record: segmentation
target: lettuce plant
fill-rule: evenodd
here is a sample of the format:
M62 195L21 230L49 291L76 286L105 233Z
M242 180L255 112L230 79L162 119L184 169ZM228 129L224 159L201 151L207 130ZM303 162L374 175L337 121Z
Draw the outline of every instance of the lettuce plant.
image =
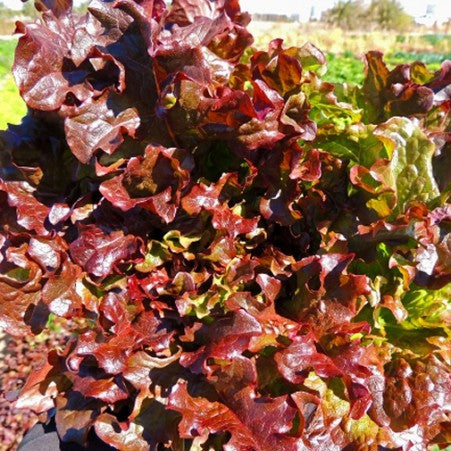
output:
M288 48L277 38L265 50L256 50L237 0L174 0L168 8L163 0L93 0L84 16L73 14L69 0L36 0L42 19L32 24L17 23L19 39L12 73L29 110L21 125L11 127L1 135L0 325L11 335L40 334L53 316L69 318L77 325L66 345L49 350L42 368L31 374L15 405L30 407L42 417L54 416L60 439L85 444L90 432L121 451L203 449L249 451L423 449L450 442L449 298L451 225L449 128L451 62L433 74L420 62L388 69L379 51L367 53L364 85L359 87L323 82L326 65L323 53L311 44Z

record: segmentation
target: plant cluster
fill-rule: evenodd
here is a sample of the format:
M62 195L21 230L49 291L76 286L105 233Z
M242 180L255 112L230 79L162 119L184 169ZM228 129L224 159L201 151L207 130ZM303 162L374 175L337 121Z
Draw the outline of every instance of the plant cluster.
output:
M47 327L50 314L75 320L79 330L64 346L49 350L45 364L30 376L15 405L54 415L60 439L84 444L90 430L119 450L175 449L282 450L424 449L432 443L449 443L450 378L447 330L450 265L449 149L450 61L433 74L421 62L388 69L379 52L368 52L363 87L324 83L325 57L314 45L286 48L278 38L265 50L253 50L248 15L241 11L237 0L174 0L168 9L163 0L93 0L84 16L72 14L70 0L38 0L42 20L29 24L18 22L19 41L12 71L29 111L22 123L1 134L0 324L10 335L38 334Z
M370 27L378 29L404 31L409 30L412 26L414 22L413 17L406 13L398 0L373 0L368 4L362 0L339 0L333 7L325 11L322 16L323 21L347 30L362 30Z

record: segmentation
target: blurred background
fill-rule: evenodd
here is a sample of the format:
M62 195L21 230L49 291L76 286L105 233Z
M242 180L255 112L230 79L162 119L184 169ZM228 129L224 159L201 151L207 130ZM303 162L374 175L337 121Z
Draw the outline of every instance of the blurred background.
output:
M301 45L309 41L326 53L328 70L324 78L331 82L362 83L364 74L362 56L366 51L377 49L384 52L386 61L390 67L403 63L408 63L418 60L424 62L432 70L437 70L443 61L451 58L451 0L267 0L240 0L242 10L250 12L252 16L250 30L255 38L254 47L265 49L270 41L277 37L283 38L286 46ZM6 128L7 123L19 123L26 110L25 106L17 92L10 70L12 65L17 37L13 35L16 20L36 20L37 16L32 0L24 3L19 0L0 0L0 105L0 129ZM80 12L86 11L88 1L75 1L76 9Z

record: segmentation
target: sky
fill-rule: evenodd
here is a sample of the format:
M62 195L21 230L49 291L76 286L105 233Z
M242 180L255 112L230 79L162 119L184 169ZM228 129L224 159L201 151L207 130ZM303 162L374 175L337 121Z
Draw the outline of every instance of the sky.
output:
M240 0L241 8L252 13L260 13L265 14L274 13L291 15L299 13L301 20L306 20L310 17L313 6L315 15L319 17L321 12L331 7L337 1L333 0L276 0ZM421 17L425 15L428 9L433 10L430 19L431 23L436 22L446 22L451 16L451 0L399 0L407 12L418 20ZM13 9L20 9L22 5L21 0L0 0L4 4Z
M310 16L313 6L315 9L315 14L318 18L321 12L329 8L337 2L333 0L277 0L277 3L273 0L240 0L242 10L246 10L252 13L274 13L291 15L292 14L299 14L302 20L307 20ZM428 9L433 10L432 21L445 22L451 17L451 0L399 0L406 12L417 19L425 15ZM276 9L275 4L278 4Z

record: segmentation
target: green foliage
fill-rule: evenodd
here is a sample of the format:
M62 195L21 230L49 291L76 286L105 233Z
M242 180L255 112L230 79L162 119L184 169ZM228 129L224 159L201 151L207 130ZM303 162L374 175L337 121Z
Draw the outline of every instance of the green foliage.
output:
M10 73L14 58L14 50L17 44L17 40L0 40L0 78Z
M414 287L403 295L402 301L408 313L408 318L401 324L408 329L418 329L422 327L428 328L439 327L446 329L445 319L447 310L449 311L449 300L451 297L451 286L448 285L439 290L430 290L418 287Z
M448 59L451 59L451 53L422 52L410 52L396 51L386 55L386 59L387 63L393 66L400 64L407 63L411 63L415 61L420 61L428 65L429 70L434 71L439 69L442 62Z
M328 53L327 58L327 72L323 78L324 80L335 83L340 83L361 84L364 78L364 74L363 70L364 66L363 62L360 57L354 56L351 52L347 51L341 55L332 53ZM408 52L396 51L386 55L386 61L389 67L394 67L399 64L412 63L415 61L419 61L425 64L430 71L435 71L439 69L442 62L447 59L451 59L451 54L432 53L422 52Z
M357 84L361 84L364 78L363 67L363 62L359 59L353 56L342 56L331 53L329 53L327 57L327 62L328 70L324 78L327 81L338 83L344 83L342 82Z
M8 123L16 124L20 123L21 118L26 114L26 106L20 97L13 78L10 72L14 57L14 49L17 44L17 40L5 40L0 42L0 104L8 107L0 109L0 130L5 129Z
M396 0L372 0L371 4L368 11L369 19L373 24L377 24L378 27L387 30L398 30L400 31L407 30L413 25L413 18L404 11L402 5Z
M364 20L366 13L365 6L361 0L348 0L346 1L340 0L337 4L323 14L322 20L330 24L349 30L361 28L362 24L362 20Z
M428 34L428 35L421 36L423 40L428 43L435 47L439 45L443 42L446 42L451 43L451 36L446 34Z
M449 445L445 448L441 448L437 445L433 445L430 449L429 451L441 451L439 450L446 451L451 451L451 445Z
M325 12L322 19L328 23L347 30L361 29L370 26L385 30L395 30L402 31L407 30L413 25L413 18L404 11L400 3L396 0L372 0L371 4L367 6L360 0L348 0L346 1L340 0L337 4Z

